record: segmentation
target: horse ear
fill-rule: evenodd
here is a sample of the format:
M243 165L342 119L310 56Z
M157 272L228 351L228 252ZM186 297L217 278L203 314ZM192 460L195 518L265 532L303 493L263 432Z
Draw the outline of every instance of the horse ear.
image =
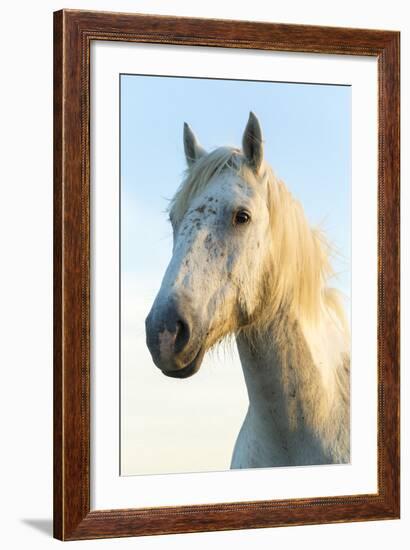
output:
M261 166L263 158L263 143L261 126L258 119L254 113L250 112L248 121L244 132L242 141L243 151L250 166L257 172L258 172Z
M199 143L195 135L189 125L185 121L184 126L183 138L185 154L188 166L192 166L198 159L206 154L205 150Z

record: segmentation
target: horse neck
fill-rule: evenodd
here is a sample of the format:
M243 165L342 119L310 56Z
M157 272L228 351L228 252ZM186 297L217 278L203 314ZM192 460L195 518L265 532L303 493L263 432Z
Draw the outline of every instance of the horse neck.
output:
M287 312L282 312L263 328L253 326L241 332L237 337L237 343L248 391L251 415L265 432L276 432L272 436L281 435L283 445L292 453L291 446L295 446L294 453L300 452L297 448L301 441L306 449L306 441L313 441L334 461L343 461L348 454L348 388L349 379L347 355L344 341L336 342L338 335L329 319L325 317L313 325L306 323Z

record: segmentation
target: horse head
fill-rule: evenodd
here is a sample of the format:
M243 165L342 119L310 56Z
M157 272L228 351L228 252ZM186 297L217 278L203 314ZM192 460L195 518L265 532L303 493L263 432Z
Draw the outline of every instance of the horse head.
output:
M147 344L155 364L168 376L186 378L198 371L206 351L226 336L239 330L250 323L261 302L261 290L266 263L266 244L269 240L270 213L267 204L267 189L261 127L255 115L251 112L242 138L242 150L229 147L221 147L209 153L200 145L190 127L184 123L184 146L187 165L187 174L171 203L170 218L173 229L173 253L158 293L146 321Z

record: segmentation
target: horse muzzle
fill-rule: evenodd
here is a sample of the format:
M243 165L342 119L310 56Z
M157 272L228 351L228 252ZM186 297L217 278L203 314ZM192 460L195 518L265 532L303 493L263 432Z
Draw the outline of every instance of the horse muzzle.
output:
M155 364L165 375L176 378L186 378L191 376L199 370L205 353L200 337L192 331L194 327L197 334L199 323L194 322L194 316L173 299L162 305L154 304L146 320L146 343Z

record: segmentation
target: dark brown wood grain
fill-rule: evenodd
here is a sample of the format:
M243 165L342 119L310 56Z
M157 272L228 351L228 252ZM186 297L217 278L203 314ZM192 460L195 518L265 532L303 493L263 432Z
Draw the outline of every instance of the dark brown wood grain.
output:
M63 282L62 277L63 273L62 268L63 229L62 218L62 192L63 182L62 171L63 165L62 148L63 144L62 133L62 108L63 104L62 91L62 17L56 14L54 21L54 63L53 67L54 99L54 124L53 128L54 138L54 193L53 202L54 206L53 221L54 256L53 305L54 315L53 337L54 371L53 376L54 410L53 427L54 439L53 443L54 453L53 459L54 477L53 505L54 511L54 532L56 536L62 537L63 509L62 499L64 494L62 481L63 477L62 461L63 451L62 421L63 407L62 397L63 393L62 377L63 371L62 348L63 344L62 299Z
M399 227L399 32L386 31L185 18L64 10L54 13L54 536L63 540L264 527L398 518L400 505L399 447ZM125 41L172 44L375 56L378 61L379 95L378 245L379 255L378 307L378 494L325 498L266 501L143 509L91 511L89 489L90 447L90 343L89 330L90 308L89 277L90 254L89 103L89 53L92 40Z

